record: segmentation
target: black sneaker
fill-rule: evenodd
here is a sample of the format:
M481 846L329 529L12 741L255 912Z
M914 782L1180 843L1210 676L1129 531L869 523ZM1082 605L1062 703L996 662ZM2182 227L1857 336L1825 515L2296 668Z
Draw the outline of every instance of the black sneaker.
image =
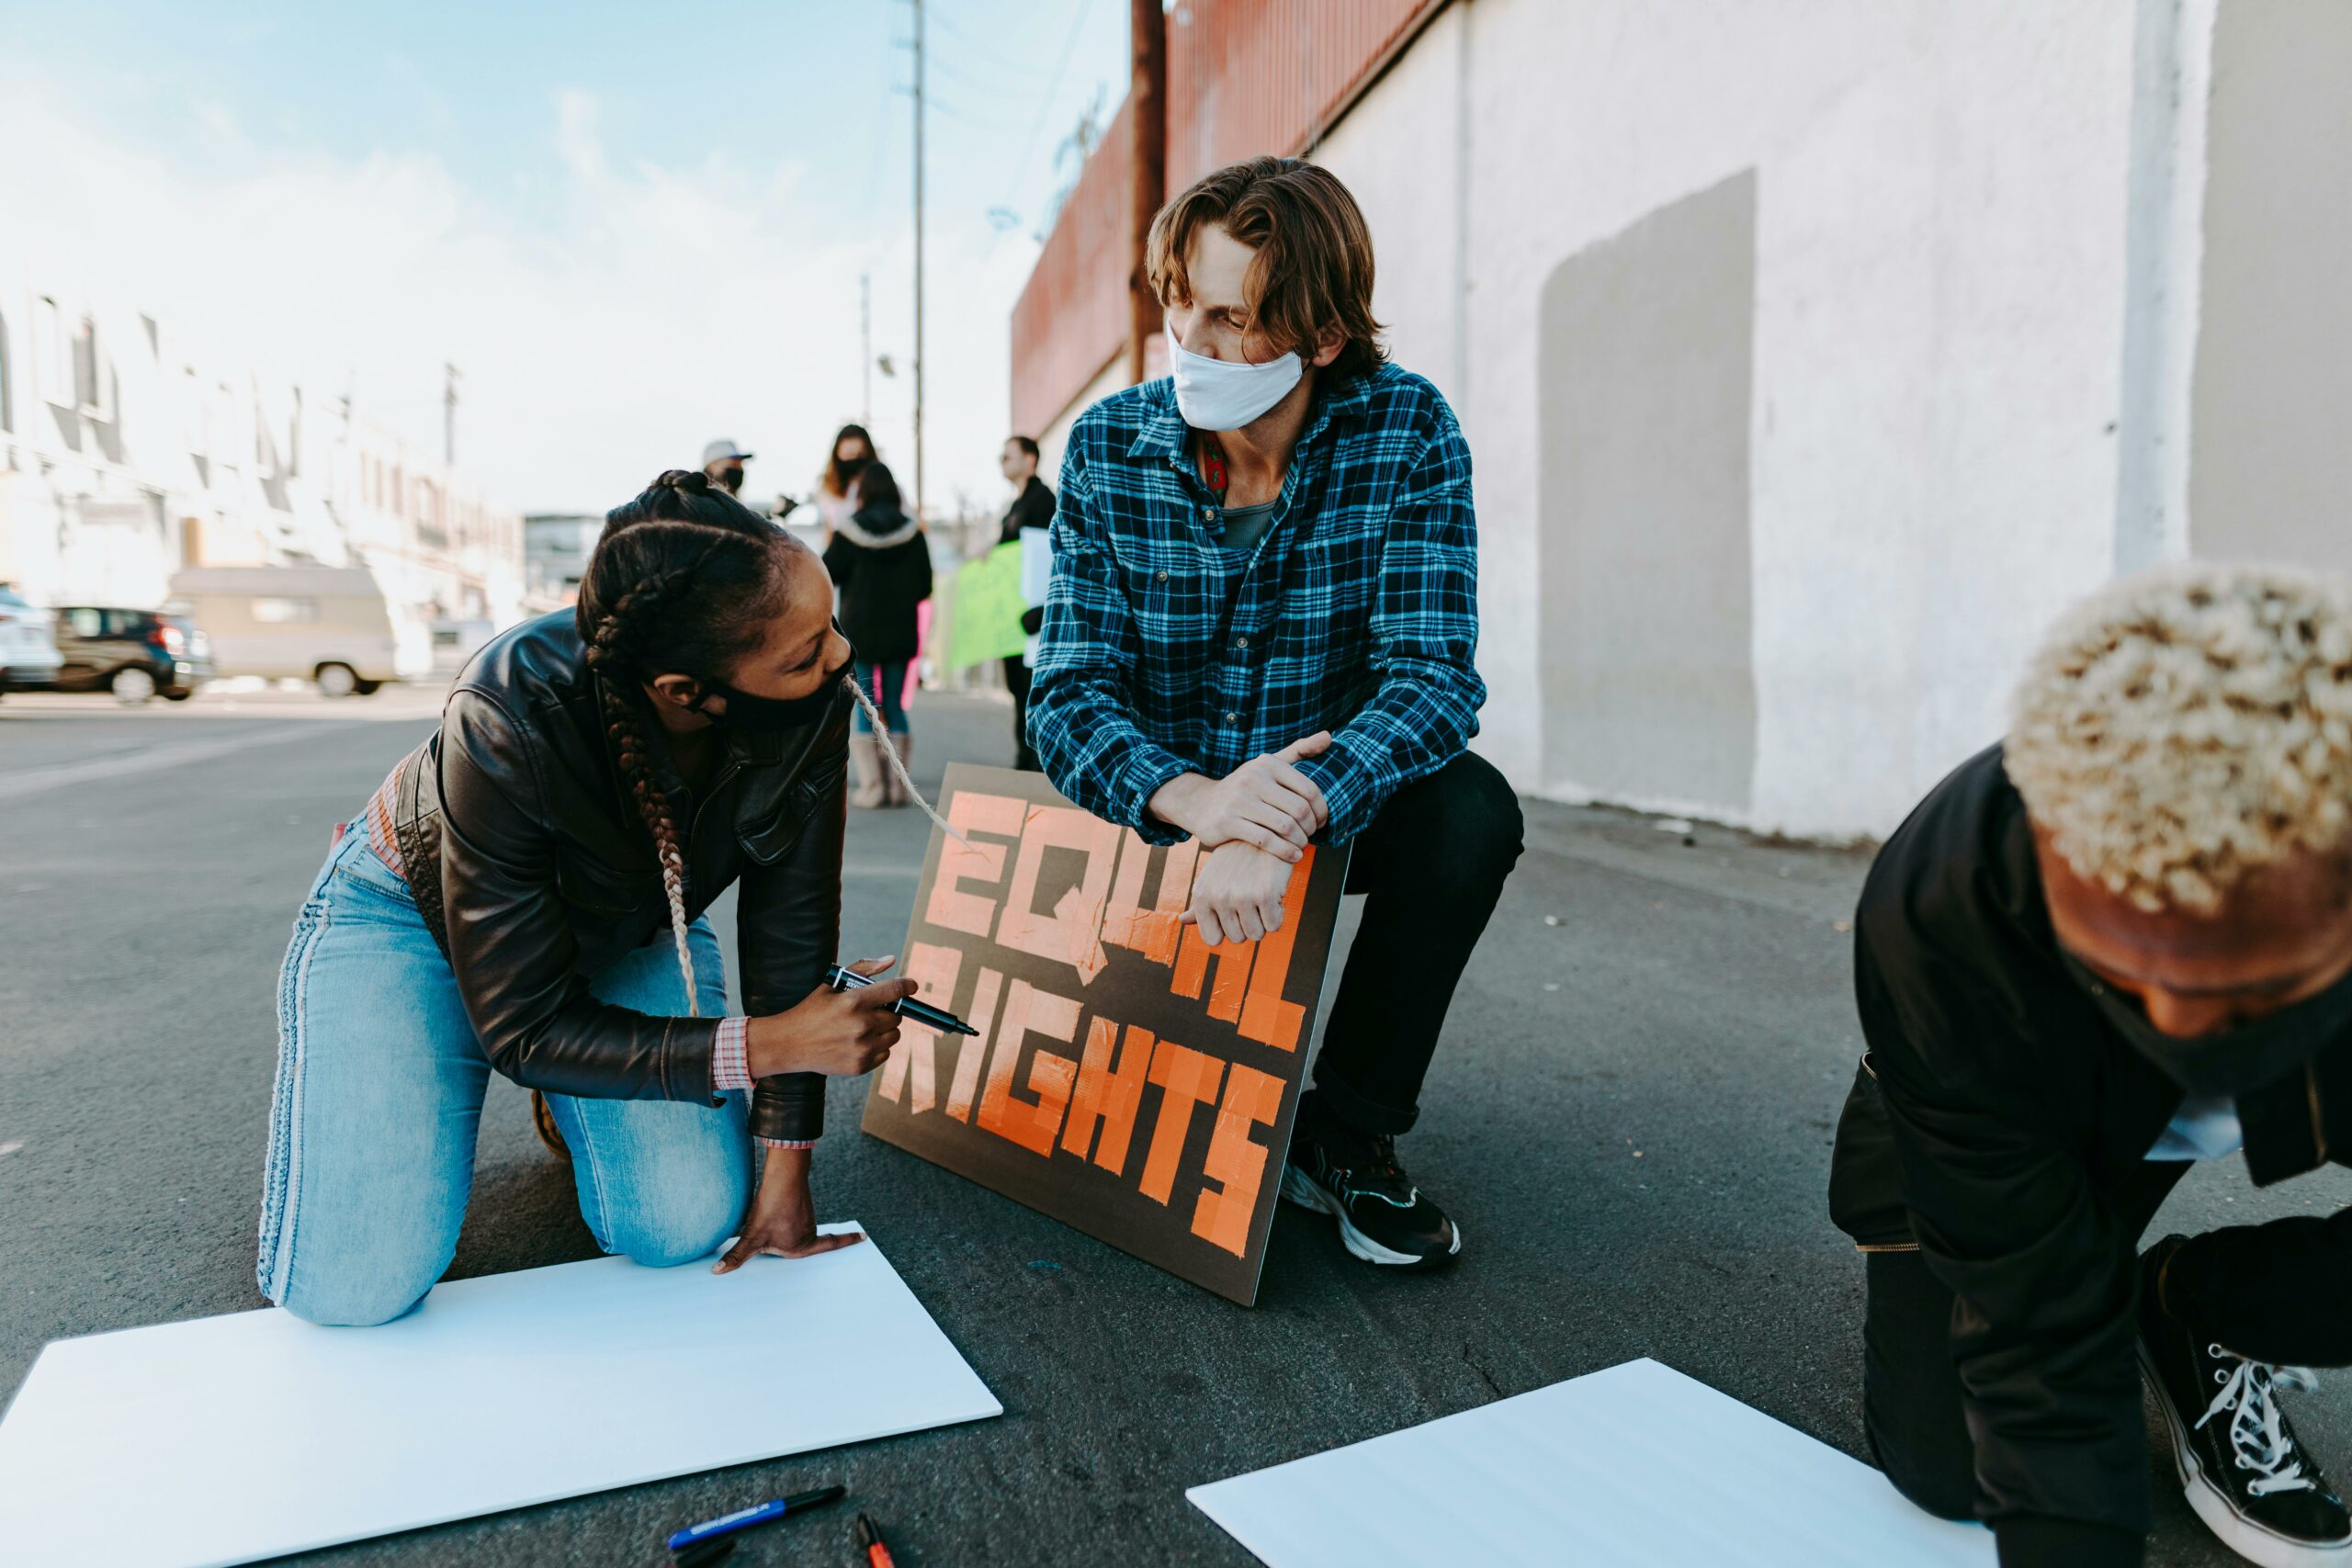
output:
M1299 1207L1328 1213L1336 1219L1343 1244L1353 1257L1378 1265L1411 1269L1433 1268L1450 1261L1461 1249L1461 1232L1433 1201L1419 1191L1396 1157L1393 1136L1361 1134L1326 1119L1303 1115L1291 1143L1282 1184L1282 1197Z
M2352 1517L2301 1444L2274 1396L2278 1389L2313 1389L2316 1379L2304 1369L2276 1367L2237 1356L2167 1313L2158 1302L2158 1280L2165 1263L2187 1238L2175 1235L2155 1245L2141 1258L2140 1358L2166 1420L2186 1498L2210 1529L2237 1554L2266 1568L2352 1564Z

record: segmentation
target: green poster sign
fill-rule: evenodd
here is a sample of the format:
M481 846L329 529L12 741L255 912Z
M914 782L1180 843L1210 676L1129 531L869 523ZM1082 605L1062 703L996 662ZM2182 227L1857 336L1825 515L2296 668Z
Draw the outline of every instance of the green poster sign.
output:
M999 545L989 553L962 566L957 572L952 610L947 662L950 668L960 668L1023 652L1027 640L1019 622L1028 607L1021 588L1022 544L1015 542Z

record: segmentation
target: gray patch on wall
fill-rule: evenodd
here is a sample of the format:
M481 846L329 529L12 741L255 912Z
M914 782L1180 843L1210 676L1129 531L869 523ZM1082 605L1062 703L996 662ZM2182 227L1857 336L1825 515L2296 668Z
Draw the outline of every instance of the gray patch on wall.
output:
M1757 180L1752 168L1664 208L1560 264L1542 292L1539 354L1541 632L1544 783L1622 801L1679 803L1743 815L1750 804L1756 746L1749 473Z
M2216 20L2209 109L2200 315L2192 392L2188 485L2189 547L2198 558L2278 560L2352 571L2352 7L2335 0L2265 0L2264 5L2222 5Z

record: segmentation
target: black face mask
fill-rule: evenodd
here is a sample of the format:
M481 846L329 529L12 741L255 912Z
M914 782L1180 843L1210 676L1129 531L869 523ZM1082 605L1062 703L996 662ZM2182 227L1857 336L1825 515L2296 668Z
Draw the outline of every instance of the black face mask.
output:
M717 678L698 678L701 688L690 710L709 719L715 726L748 733L779 733L819 724L830 716L838 705L852 700L843 683L854 659L830 670L812 693L796 699L775 699L747 694ZM725 699L725 712L705 712L703 703L711 694Z
M745 470L740 467L732 467L722 469L718 476L719 482L731 492L739 492L744 481Z
M2256 1020L2194 1039L2167 1035L2153 1026L2137 999L2108 984L2069 954L2061 953L2067 969L2105 1019L2131 1045L2191 1095L2206 1097L2234 1096L2261 1088L2291 1072L2352 1031L2352 976L2324 991Z

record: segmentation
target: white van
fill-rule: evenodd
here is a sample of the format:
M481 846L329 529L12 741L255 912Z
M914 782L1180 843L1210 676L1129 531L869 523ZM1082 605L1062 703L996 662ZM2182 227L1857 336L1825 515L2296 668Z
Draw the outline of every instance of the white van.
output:
M368 570L303 566L189 568L172 576L170 609L190 615L210 638L216 676L310 679L329 697L372 694L384 684L427 672L406 668L386 599Z

